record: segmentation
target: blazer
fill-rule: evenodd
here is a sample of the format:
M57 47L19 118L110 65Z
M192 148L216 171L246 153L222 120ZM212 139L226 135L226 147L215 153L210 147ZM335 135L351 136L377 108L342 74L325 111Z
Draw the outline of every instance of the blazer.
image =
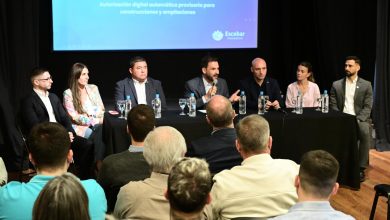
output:
M371 82L370 82L359 77L358 78L356 83L356 87L354 97L354 108L356 115L357 120L366 122L370 117L373 101L373 93L372 89ZM346 78L344 78L333 82L330 92L330 108L337 111L343 111L344 107L345 97Z
M199 76L187 81L185 84L185 89L184 96L185 98L189 98L192 92L193 93L194 93L196 100L196 106L201 108L204 104L202 98L206 93L205 88L203 81L202 76ZM216 94L224 96L229 99L229 90L225 79L221 78L218 78L218 81L216 85L217 86L217 90Z
M119 100L125 100L127 95L130 95L132 106L133 107L137 106L138 104L137 95L132 77L128 77L122 80L121 80L116 83L115 92L115 103ZM163 89L160 81L154 79L148 76L146 85L145 86L146 97L147 105L152 106L152 101L155 97L157 93L159 94L161 101L162 109L166 109L167 108L166 101Z
M245 91L245 93L247 100L247 107L251 109L258 109L258 98L260 91L260 87L254 79L253 76L248 76L248 77L244 79L239 82L241 91ZM266 77L263 83L266 83L266 89L265 93L269 96L269 100L271 101L278 100L280 106L284 108L284 103L281 94L280 88L278 82L274 79L270 77Z
M218 130L214 131L210 136L203 137L192 142L188 149L186 156L190 157L194 157L203 158L209 163L210 172L214 174L219 172L225 169L229 169L237 165L241 165L242 159L235 146L236 133L234 128L225 128Z

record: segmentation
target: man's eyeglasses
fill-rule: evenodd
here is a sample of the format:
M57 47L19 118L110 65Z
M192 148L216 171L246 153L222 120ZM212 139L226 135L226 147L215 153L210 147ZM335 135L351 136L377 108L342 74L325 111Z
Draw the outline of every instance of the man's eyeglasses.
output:
M45 81L52 80L52 79L51 75L50 77L42 79L36 79L40 81Z

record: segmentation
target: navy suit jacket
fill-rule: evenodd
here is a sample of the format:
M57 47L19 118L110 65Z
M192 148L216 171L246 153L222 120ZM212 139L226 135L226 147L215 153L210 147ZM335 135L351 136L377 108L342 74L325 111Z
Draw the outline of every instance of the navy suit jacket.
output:
M192 92L193 93L194 93L196 100L197 108L202 107L204 104L202 98L206 93L205 88L203 81L202 76L198 77L196 77L192 79L187 81L185 84L185 89L184 96L185 98L189 98ZM217 90L216 94L224 96L229 99L229 90L226 82L227 81L222 78L218 78L218 81L216 85L217 86Z
M251 109L258 109L258 97L260 93L260 87L252 76L250 76L240 81L240 89L241 91L245 91L245 93L247 100L247 107ZM269 77L265 77L264 82L266 87L266 91L264 91L265 95L268 95L270 101L278 100L279 103L281 107L284 107L284 102L281 96L281 93L280 88L278 82L274 79Z
M131 100L132 104L132 107L138 106L137 95L132 77L128 77L122 80L121 80L116 83L115 92L115 103L119 100L125 100L127 95L130 95ZM148 77L145 86L146 97L147 105L152 106L152 101L155 97L157 93L159 94L161 101L162 109L166 109L167 108L166 101L163 89L162 88L161 82L150 77Z
M229 169L237 165L240 165L242 161L241 157L235 146L236 133L234 128L227 128L214 131L210 136L203 137L194 141L193 140L188 148L186 156L192 157L203 158L209 163L210 172L214 174L219 172L225 169Z

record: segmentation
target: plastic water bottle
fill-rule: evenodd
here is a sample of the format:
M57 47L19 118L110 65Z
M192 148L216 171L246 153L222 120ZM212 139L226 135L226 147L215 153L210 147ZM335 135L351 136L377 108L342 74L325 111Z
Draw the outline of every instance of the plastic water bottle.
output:
M195 93L191 93L191 95L189 99L189 111L188 115L191 117L196 117L196 100L194 94Z
M329 111L329 97L327 91L328 90L324 90L324 92L322 98L322 105L321 109L322 113L328 113Z
M239 103L239 114L246 114L246 96L244 91L241 91L241 93Z
M160 94L156 94L155 98L152 103L152 105L154 110L155 118L161 118L161 101L159 95Z
M264 115L266 106L266 102L263 91L260 91L260 93L258 99L258 114L263 115Z
M298 114L302 114L303 112L303 97L300 91L298 91L297 100L296 98L295 113Z
M125 112L125 116L127 119L128 112L131 110L132 106L130 95L127 95L126 97Z

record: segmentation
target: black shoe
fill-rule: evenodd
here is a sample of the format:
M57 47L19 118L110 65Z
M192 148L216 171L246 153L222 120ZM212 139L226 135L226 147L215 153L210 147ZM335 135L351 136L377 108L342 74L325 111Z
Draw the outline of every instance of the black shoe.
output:
M365 180L365 175L364 171L360 171L360 182L364 182Z

